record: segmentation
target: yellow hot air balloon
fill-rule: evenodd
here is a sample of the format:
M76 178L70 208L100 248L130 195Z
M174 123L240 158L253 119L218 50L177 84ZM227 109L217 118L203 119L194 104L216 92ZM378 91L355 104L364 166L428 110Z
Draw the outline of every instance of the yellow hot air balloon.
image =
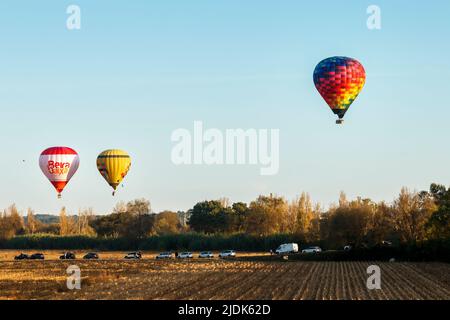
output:
M124 151L116 149L109 149L111 150L106 150L100 153L97 158L97 167L99 171L104 178L108 183L114 190L113 196L117 187L121 182L125 176L126 176L131 165L131 159L129 155Z

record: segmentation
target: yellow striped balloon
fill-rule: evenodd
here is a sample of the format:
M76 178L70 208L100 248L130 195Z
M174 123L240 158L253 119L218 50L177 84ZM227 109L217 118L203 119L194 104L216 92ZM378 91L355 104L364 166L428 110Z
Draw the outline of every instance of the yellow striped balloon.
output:
M97 158L97 167L99 171L104 178L108 183L114 190L113 196L117 187L121 182L125 176L126 176L131 165L131 158L125 151L116 149L109 149L111 150L106 150L100 153Z

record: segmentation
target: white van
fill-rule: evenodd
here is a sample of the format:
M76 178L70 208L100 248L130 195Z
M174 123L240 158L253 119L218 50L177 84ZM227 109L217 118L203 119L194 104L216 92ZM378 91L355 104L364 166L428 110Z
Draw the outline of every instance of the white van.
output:
M284 254L297 253L298 251L298 244L296 243L286 243L288 244L283 244L278 247L275 252L277 253L275 254Z

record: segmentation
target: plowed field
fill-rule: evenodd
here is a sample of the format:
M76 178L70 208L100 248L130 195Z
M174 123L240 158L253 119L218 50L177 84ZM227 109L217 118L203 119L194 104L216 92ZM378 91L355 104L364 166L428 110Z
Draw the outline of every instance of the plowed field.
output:
M222 260L156 261L152 259L145 259L138 261L124 261L112 256L109 260L89 261L78 260L70 261L49 260L39 261L0 261L0 299L259 299L398 299L450 299L450 265L442 263L334 262L267 261L226 261ZM373 263L381 267L381 290L369 290L366 286L367 277L366 268ZM81 271L81 290L68 290L66 284L67 275L66 270L69 265L78 265Z

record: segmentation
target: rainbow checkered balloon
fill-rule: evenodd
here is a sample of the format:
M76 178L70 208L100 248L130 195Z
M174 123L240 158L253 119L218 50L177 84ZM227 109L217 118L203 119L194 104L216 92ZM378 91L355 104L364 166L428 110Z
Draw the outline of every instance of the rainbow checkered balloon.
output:
M356 98L364 86L366 77L364 68L357 60L346 57L331 57L321 61L315 68L313 77L316 88L332 110L341 120L350 106Z

